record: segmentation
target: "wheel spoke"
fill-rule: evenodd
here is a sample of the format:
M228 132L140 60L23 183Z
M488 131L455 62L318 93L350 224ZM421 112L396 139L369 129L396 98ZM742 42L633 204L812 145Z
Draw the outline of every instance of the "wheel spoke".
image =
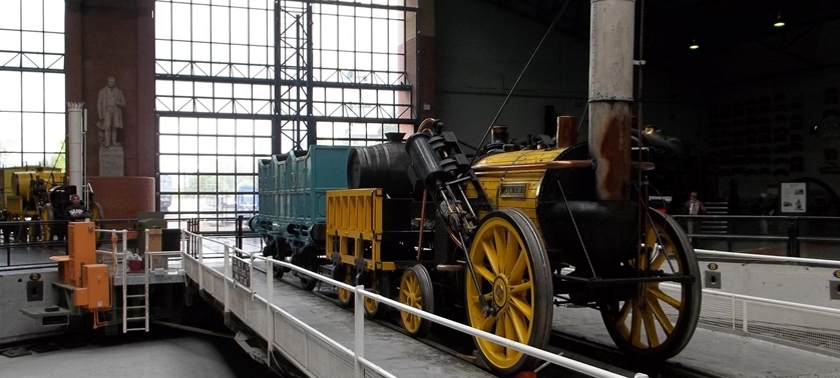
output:
M525 272L527 268L527 258L526 253L520 251L515 264L511 270L510 274L508 277L508 282L511 284L517 284L522 282Z
M483 323L480 327L481 330L486 332L490 332L495 324L497 320L495 316L490 316L486 318L485 318Z
M661 306L656 298L648 297L647 302L649 307L666 334L670 335L673 332L674 326L668 318Z
M485 266L481 265L475 265L474 268L476 272L482 278L483 278L489 282L493 282L495 278L495 275L486 268Z
M517 337L516 341L523 343L527 343L528 327L528 322L523 318L525 317L518 308L514 307L510 307L509 315L514 327L515 333Z
M526 292L531 289L532 289L533 285L530 281L528 282L516 285L510 285L510 290L509 292L511 295Z
M659 251L654 259L650 264L650 270L658 270L662 264L665 260L666 256L664 249L659 249Z
M507 248L507 244L505 236L507 236L503 234L504 230L500 227L498 227L493 230L493 235L495 247L494 250L496 256L497 262L497 269L496 273L503 274L506 268L505 264L506 260L506 255L499 256L499 253L504 253Z
M639 308L644 324L647 336L648 346L652 348L657 346L660 344L656 329L654 322L654 317L650 312L645 309L643 309L643 305L640 305Z
M631 327L630 338L630 342L635 345L642 347L644 346L641 341L641 333L642 319L640 315L640 310L637 301L633 301L632 306Z
M658 299L665 302L675 309L682 311L682 303L678 300L668 295L663 292L657 287L651 287L647 289L649 293Z
M484 253L490 265L490 267L495 277L499 272L499 266L498 257L496 251L493 249L492 244L485 240L480 241L481 247L484 249ZM480 265L479 263L475 265Z
M531 305L521 299L514 297L510 297L510 300L513 306L515 306L518 310L522 312L523 316L529 320L527 321L533 321L533 309Z
M516 240L516 235L508 234L508 238L507 243L505 250L504 262L504 274L509 276L512 274L519 256L521 247L517 239Z

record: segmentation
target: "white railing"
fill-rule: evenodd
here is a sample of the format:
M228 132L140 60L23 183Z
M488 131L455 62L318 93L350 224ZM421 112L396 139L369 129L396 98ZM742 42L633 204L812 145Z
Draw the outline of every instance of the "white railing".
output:
M708 256L725 257L741 259L748 259L754 261L763 261L782 262L823 266L833 266L840 267L840 261L836 260L829 260L806 258L782 256L768 255L755 254L731 252L703 249L695 249L696 256Z
M225 312L230 311L231 303L230 289L231 284L248 290L253 297L265 302L268 319L272 319L272 311L285 316L294 323L321 340L333 346L354 359L356 378L363 378L365 367L385 377L394 377L364 357L364 310L363 303L365 298L370 298L401 311L406 311L438 324L499 344L537 358L593 377L616 378L624 376L498 336L409 306L366 290L360 285L355 287L332 279L294 265L268 257L256 256L216 240L211 239L186 231L182 231L188 247L184 257L195 260L203 266L206 258L204 247L205 241L223 246L223 252L210 253L212 257L224 259L222 272L212 270L212 274L222 275L225 281L223 296ZM355 341L353 350L348 349L297 319L270 302L273 296L274 270L276 264L324 282L327 284L355 293ZM252 273L255 261L264 261L266 265L266 297L264 298L253 291L253 274L247 287L233 279L231 269L232 258L248 263ZM274 343L274 321L268 321L266 332L269 336L267 353L270 357ZM203 269L198 269L198 283L202 288L205 280ZM232 251L244 255L249 255L248 259L230 255ZM647 378L647 374L637 373L633 378Z
M700 316L700 323L709 326L739 331L748 334L783 341L791 344L840 354L840 309L726 292L716 289L703 289L703 304ZM754 262L780 262L807 266L840 267L840 261L740 253L697 249L697 256L732 258ZM662 287L677 291L676 285L662 283Z

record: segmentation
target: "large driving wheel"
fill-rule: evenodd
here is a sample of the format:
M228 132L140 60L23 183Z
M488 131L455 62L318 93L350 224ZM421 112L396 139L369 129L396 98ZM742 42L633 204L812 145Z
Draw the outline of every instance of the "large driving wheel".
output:
M542 349L547 345L553 313L551 275L549 264L545 248L534 226L528 217L518 209L509 208L491 212L483 218L469 247L469 255L475 270L479 287L474 283L471 271L466 276L466 304L470 325L505 338ZM488 366L506 376L535 363L534 359L520 352L480 338L474 338L481 356ZM482 308L478 288L489 309Z
M337 288L337 293L338 299L342 307L348 307L352 305L355 294L351 291L342 288ZM354 279L353 269L351 265L340 265L335 269L339 269L342 273L343 277L343 282L349 285L354 286Z
M621 300L613 300L601 305L602 318L610 335L619 348L628 354L651 360L664 360L677 354L685 347L692 336L698 321L701 303L701 288L699 268L694 251L687 235L673 218L651 209L649 215L643 240L644 244L641 263L637 263L638 257L632 259L624 264L636 275L637 270L642 270L640 275L647 276L646 272L659 272L680 277L689 276L693 278L690 282L646 283L637 284L628 291L628 298Z
M399 293L399 301L404 304L430 313L434 313L434 298L432 282L427 269L422 264L417 264L410 269L406 269L403 274L400 282ZM403 327L411 336L421 337L425 336L431 330L432 322L417 315L404 311L400 311L400 316Z
M53 230L56 225L45 223L40 225L40 237L41 241L46 242L52 241L53 237L55 234ZM41 221L46 222L54 221L55 219L53 210L51 204L45 204L39 208L39 217Z

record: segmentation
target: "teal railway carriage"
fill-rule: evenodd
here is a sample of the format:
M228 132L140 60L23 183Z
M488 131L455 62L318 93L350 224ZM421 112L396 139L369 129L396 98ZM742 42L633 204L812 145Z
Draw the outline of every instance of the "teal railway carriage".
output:
M250 228L261 235L265 242L264 255L288 261L316 272L320 264L318 258L325 242L326 196L327 190L347 188L347 163L352 147L346 146L328 146L314 145L308 150L293 150L286 154L275 155L268 159L261 159L258 164L259 188L259 214L249 221ZM312 290L317 281L300 274L299 278L304 289ZM279 278L285 273L278 265L275 269L275 276Z

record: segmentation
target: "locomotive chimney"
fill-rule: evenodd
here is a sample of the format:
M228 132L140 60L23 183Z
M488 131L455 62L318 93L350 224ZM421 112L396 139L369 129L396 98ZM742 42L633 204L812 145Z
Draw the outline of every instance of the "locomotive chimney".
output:
M556 136L555 136L557 148L566 148L576 143L578 137L577 122L574 116L558 116L557 119Z
M491 144L504 144L508 143L508 131L507 133L508 127L506 126L496 125L491 127Z
M589 108L590 130L588 139L590 152L596 163L596 188L599 198L606 201L627 201L630 196L631 104L633 85L633 61L635 26L635 0L591 0L591 19L589 87Z

